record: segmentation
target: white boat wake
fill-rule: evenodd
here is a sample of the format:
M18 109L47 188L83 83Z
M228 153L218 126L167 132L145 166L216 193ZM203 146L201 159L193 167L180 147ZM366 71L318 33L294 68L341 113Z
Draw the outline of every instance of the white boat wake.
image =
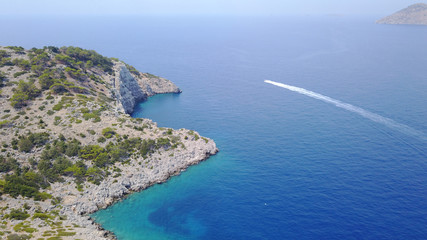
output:
M356 106L340 101L318 93L307 90L306 89L289 85L268 80L265 80L264 82L296 92L322 101L328 103L332 104L338 107L358 114L362 116L375 122L380 123L390 128L411 136L416 137L424 141L427 141L426 135L422 132L418 130L412 128L404 124L399 123L391 119L366 110Z

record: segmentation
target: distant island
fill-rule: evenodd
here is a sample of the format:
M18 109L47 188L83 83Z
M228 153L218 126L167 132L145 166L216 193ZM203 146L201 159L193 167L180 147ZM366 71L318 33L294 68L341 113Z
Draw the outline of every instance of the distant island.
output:
M154 184L163 182L190 166L206 159L218 151L213 140L201 136L194 130L161 128L149 119L133 118L129 115L137 102L159 93L180 93L180 89L169 80L147 73L140 72L133 67L115 58L107 58L94 51L75 47L48 47L26 50L20 46L0 47L0 133L1 137L0 156L0 214L2 218L0 236L5 239L96 239L116 238L112 234L102 229L88 215L115 202L130 193L144 189Z
M427 25L427 4L421 3L417 3L419 4L414 4L391 15L381 19L376 22L379 24L404 24L423 25Z

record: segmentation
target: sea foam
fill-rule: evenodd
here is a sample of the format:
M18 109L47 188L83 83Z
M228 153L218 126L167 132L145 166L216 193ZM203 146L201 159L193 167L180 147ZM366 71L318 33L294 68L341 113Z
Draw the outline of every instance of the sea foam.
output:
M368 119L381 124L405 134L411 136L418 138L424 141L427 141L426 135L422 132L406 125L397 122L391 119L369 111L359 107L341 101L318 93L302 88L273 81L269 80L265 80L264 82L293 91L322 101L328 103L335 105L335 106L346 110L352 112L356 113Z

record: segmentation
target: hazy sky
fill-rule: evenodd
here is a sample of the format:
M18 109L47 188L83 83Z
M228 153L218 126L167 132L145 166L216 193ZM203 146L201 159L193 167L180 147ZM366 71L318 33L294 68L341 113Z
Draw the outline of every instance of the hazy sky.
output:
M156 15L192 15L196 14L209 15L266 15L337 14L388 14L420 1L406 0L67 0L0 0L1 6L0 11L1 15L55 14L66 15L84 14L85 15L103 14Z

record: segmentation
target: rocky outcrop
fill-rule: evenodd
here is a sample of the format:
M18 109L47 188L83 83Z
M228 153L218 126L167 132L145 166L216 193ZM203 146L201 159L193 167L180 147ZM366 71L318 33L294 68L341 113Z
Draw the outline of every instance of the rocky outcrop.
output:
M377 21L378 24L406 24L423 25L427 25L427 4L421 3L417 3L419 4L414 4L410 6L391 15Z
M87 239L109 239L114 238L114 234L103 229L89 217L86 215L101 209L105 208L122 199L128 194L145 189L155 184L165 182L171 177L179 174L190 166L205 160L218 152L215 142L207 138L196 139L193 135L189 135L193 137L183 140L184 148L170 149L165 152L158 152L150 156L152 167L148 168L140 167L141 161L147 161L144 159L132 159L128 164L116 164L116 167L121 168L121 174L117 177L107 177L101 184L97 185L90 183L85 183L88 185L85 191L79 193L70 179L65 180L70 184L58 183L53 184L50 193L54 196L62 199L62 208L59 214L67 216L67 223L80 225L86 227L83 229L79 229L79 236L86 234ZM183 135L188 133L186 129L181 129L176 133Z
M86 191L81 194L69 194L75 192L75 187L71 185L65 185L61 183L54 183L52 194L63 199L63 208L62 213L66 215L68 210L80 215L96 212L98 209L106 208L117 200L122 198L127 194L145 189L157 183L161 183L167 180L171 177L179 174L190 166L205 160L218 152L215 142L209 139L205 138L197 140L191 139L183 141L185 148L171 149L167 151L167 157L165 153L158 152L154 154L150 157L153 168L140 168L138 171L135 167L140 165L137 163L145 159L133 159L129 164L125 165L120 164L121 175L115 178L111 177L106 179L99 185L92 184ZM187 130L181 129L178 133L185 134Z
M125 64L120 62L115 64L115 77L112 82L115 97L119 103L118 106L118 111L126 113L132 113L135 106L138 102L146 100L147 98L156 94L165 93L180 93L181 91L175 84L170 81L166 79L149 74L143 73L139 73L139 75L133 74L128 69Z

